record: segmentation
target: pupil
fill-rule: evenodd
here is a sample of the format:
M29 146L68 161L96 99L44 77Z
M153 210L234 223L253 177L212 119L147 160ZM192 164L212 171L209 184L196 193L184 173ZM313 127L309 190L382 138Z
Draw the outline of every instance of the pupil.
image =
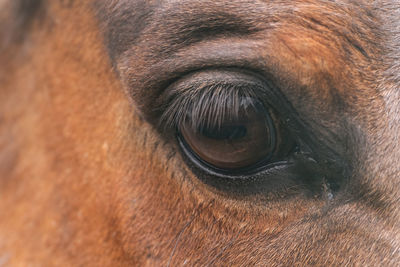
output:
M246 136L247 134L247 129L245 126L241 125L223 125L225 126L210 128L204 128L201 130L201 134L206 137L211 139L220 140L233 140L242 138Z

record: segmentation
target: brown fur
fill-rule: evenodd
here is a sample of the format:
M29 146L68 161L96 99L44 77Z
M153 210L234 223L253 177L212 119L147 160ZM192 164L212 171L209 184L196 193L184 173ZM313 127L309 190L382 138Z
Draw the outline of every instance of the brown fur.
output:
M97 266L154 265L169 266L192 265L281 266L318 265L395 266L400 263L400 179L400 122L400 26L398 21L400 6L397 0L368 1L364 0L228 1L195 0L181 1L43 1L13 7L11 2L1 2L0 91L0 266ZM238 195L222 192L200 181L186 165L171 134L158 128L160 96L167 85L191 71L215 67L224 68L249 69L267 77L277 85L296 111L302 126L321 149L321 166L333 158L341 172L326 171L341 181L340 188L332 200L321 195L311 197L301 190L289 197L282 196Z

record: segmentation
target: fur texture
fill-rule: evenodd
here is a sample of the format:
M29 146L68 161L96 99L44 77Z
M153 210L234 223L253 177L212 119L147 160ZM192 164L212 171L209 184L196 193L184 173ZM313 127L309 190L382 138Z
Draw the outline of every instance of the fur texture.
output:
M400 261L400 122L400 3L396 0L367 1L363 0L303 0L259 1L237 0L132 1L124 0L96 1L9 1L1 3L0 26L0 266L40 265L45 266L177 266L181 265L240 266L260 265L265 266L398 266ZM303 153L300 161L284 172L276 169L242 185L250 189L243 194L225 187L239 187L222 181L218 186L203 182L202 173L194 171L179 148L172 131L192 112L194 125L223 120L225 115L234 116L241 96L255 97L273 108L296 138ZM271 192L275 180L292 182L284 192ZM239 76L226 77L234 71Z

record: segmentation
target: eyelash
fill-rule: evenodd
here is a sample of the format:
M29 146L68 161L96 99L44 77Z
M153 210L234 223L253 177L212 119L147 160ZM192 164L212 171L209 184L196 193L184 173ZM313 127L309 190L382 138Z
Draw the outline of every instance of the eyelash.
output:
M258 76L243 71L235 72L230 70L226 71L210 70L188 75L171 84L158 99L159 103L163 103L158 110L159 115L158 125L161 132L168 133L173 132L184 160L198 178L222 191L262 193L273 190L281 192L287 187L301 187L308 186L309 192L317 192L326 177L336 177L337 170L327 169L312 158L316 155L309 147L310 138L307 134L307 130L302 124L295 111L280 91ZM279 152L267 159L249 167L232 171L211 166L201 159L188 145L181 133L182 128L191 127L193 132L202 133L202 129L219 128L226 119L235 120L239 115L240 106L243 111L243 99L247 99L246 105L252 106L261 105L274 119L283 134ZM330 178L325 179L337 188L335 181ZM289 140L285 145L285 140Z
M238 117L240 104L243 98L249 99L248 105L256 105L250 99L256 98L256 92L260 88L251 88L245 85L237 85L221 82L212 84L192 84L184 89L180 88L171 90L164 96L165 102L167 105L163 107L163 112L160 121L161 128L178 128L184 124L189 124L194 130L200 130L205 127L219 127L225 119L229 118L234 119Z

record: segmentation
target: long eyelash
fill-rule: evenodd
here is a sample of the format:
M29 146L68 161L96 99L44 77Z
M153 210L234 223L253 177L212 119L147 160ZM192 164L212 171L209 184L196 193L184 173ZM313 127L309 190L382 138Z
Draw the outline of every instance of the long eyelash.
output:
M198 130L207 127L219 127L228 119L233 119L238 118L240 109L244 105L248 106L250 105L254 106L257 104L252 101L255 97L254 88L244 85L234 85L222 82L217 84L195 84L183 90L179 88L170 91L166 97L168 104L163 107L163 112L160 121L162 127L175 127L180 128L183 124L186 127L192 127L193 130ZM246 103L243 103L244 99L246 99Z

